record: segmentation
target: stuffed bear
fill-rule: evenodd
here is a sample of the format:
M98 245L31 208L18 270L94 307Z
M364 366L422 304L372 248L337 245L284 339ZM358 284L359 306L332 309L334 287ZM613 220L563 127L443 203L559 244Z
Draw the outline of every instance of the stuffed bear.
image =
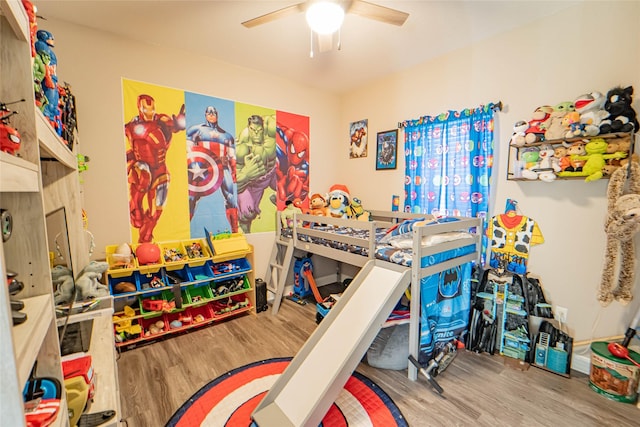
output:
M635 264L636 266L634 236L640 229L640 167L637 162L631 162L629 169L621 168L614 172L609 182L607 193L607 202L608 210L605 224L606 244L603 270L597 298L602 306L607 306L615 299L625 306L633 299L632 291L635 280ZM628 190L625 195L625 185L628 180Z
M632 106L633 87L629 86L626 88L616 87L608 91L604 107L604 109L609 113L609 117L600 124L600 134L619 132L630 132L638 130L639 125L635 111Z

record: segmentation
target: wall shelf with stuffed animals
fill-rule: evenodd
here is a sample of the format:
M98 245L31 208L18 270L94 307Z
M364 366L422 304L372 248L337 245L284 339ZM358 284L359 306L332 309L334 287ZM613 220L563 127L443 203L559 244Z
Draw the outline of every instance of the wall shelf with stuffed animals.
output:
M206 242L202 239L132 245L125 244L108 246L106 250L110 268L106 273L106 283L114 299L113 327L116 347L123 349L132 349L143 343L153 341L194 328L203 326L245 313L255 313L255 294L253 265L253 249L241 234L224 239Z
M514 132L510 141L507 172L507 180L518 181L535 181L552 182L556 180L579 179L589 182L604 178L608 179L617 168L625 166L634 155L635 141L638 124L636 113L632 107L633 86L625 87L616 87L608 91L606 97L598 92L582 95L572 101L563 102L553 106L542 106L537 108L529 121L518 121L514 126Z

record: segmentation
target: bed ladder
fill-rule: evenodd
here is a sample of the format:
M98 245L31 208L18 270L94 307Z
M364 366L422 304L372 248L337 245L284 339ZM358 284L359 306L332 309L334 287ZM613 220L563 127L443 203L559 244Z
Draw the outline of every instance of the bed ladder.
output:
M272 314L277 315L284 293L285 283L294 252L293 239L283 240L276 237L275 243L272 249L267 274L267 288L271 290L275 287L275 296L272 308Z

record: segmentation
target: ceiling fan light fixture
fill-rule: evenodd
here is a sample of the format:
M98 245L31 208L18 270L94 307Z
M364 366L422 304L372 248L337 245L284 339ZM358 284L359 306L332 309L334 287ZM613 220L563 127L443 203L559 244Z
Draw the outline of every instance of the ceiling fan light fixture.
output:
M306 11L306 20L311 30L318 34L326 35L335 33L342 25L344 18L344 11L339 4L327 1L319 1L311 4Z

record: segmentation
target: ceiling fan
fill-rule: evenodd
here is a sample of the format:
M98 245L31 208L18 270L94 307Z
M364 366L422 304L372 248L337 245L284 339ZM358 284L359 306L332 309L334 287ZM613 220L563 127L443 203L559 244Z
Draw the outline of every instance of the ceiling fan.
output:
M242 22L243 26L250 28L298 13L305 12L308 23L312 31L317 33L320 53L332 49L333 34L339 30L345 14L349 13L397 26L402 26L410 14L398 10L389 8L362 0L352 0L348 1L336 0L332 1L308 0L307 1L282 8L246 21ZM331 15L337 20L327 26L317 27L314 22L315 12L323 16ZM313 42L310 56L313 57ZM337 47L340 49L340 40Z

